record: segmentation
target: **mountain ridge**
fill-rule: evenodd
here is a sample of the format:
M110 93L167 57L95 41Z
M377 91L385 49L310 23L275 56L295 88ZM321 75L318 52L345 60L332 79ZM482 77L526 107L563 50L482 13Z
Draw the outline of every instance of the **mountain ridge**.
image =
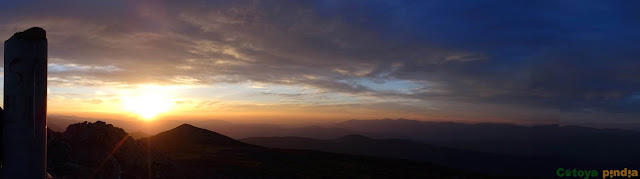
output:
M549 176L547 170L553 170L554 168L548 166L548 163L563 164L561 160L541 160L533 158L526 158L481 152L464 150L435 146L408 140L400 139L374 139L355 134L352 134L334 139L318 139L288 136L286 137L256 137L241 139L240 141L247 143L271 148L292 149L314 150L338 153L361 155L412 160L432 163L440 165L472 171L496 174L497 175L518 176L523 173L528 173L534 176Z
M187 124L183 124L175 128L138 141L146 142L150 147L166 153L178 166L185 166L179 172L190 178L196 178L214 175L233 176L241 172L243 176L251 177L264 176L292 178L325 177L334 178L338 177L361 178L379 177L388 178L392 177L415 178L467 178L471 176L483 178L492 178L484 174L468 172L432 164L413 161L382 158L357 155L339 154L317 151L268 148L237 141L216 132L200 128ZM366 137L352 134L351 139L366 139ZM197 139L189 141L188 137Z
M146 138L138 139L138 141L146 142L150 142L154 147L177 150L183 149L192 148L198 145L205 145L228 146L240 146L245 147L249 145L226 136L219 133L201 128L188 124L184 123L174 128L169 130ZM159 143L154 141L162 141Z

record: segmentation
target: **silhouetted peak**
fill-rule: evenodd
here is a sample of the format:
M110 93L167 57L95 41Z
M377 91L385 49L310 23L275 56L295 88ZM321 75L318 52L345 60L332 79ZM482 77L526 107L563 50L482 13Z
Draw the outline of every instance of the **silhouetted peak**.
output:
M93 123L86 121L85 121L81 123L72 124L68 126L64 133L70 134L71 133L75 133L87 130L87 131L112 134L124 136L128 134L122 129L117 127L116 127L111 124L108 124L102 121L97 121Z
M231 138L213 131L208 130L201 128L188 124L183 124L168 131L162 132L157 135L152 137L152 140L159 141L171 141L178 142L184 144L205 144L222 145L226 145L245 144Z
M69 125L66 130L62 133L64 137L73 142L78 144L89 145L96 145L102 147L107 147L119 142L122 141L129 143L133 142L133 140L123 129L119 128L107 123L100 121L93 123L85 121L85 122L73 124Z
M372 139L365 136L357 134L351 134L349 135L348 135L341 137L335 140L348 141L359 141L366 140L370 140Z
M201 128L188 124L185 123L175 128L168 131L162 133L171 133L176 134L178 133L192 135L198 136L203 135L217 135L224 136L215 132L211 131Z
M186 130L192 129L196 130L198 129L202 129L186 123L185 123L181 125L175 128L175 129Z

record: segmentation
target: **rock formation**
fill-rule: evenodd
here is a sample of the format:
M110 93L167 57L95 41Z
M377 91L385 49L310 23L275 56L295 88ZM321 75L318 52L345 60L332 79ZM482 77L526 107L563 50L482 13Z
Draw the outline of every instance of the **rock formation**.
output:
M173 172L175 168L174 164L166 157L162 154L151 149L141 143L136 141L123 130L100 121L93 123L84 122L70 125L62 134L48 130L48 172L55 178L175 178Z

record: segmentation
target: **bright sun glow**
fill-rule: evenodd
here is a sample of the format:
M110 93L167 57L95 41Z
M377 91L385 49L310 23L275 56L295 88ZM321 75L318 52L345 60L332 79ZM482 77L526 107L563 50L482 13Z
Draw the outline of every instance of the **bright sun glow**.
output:
M131 96L127 96L123 97L123 104L124 109L128 110L138 115L147 120L149 120L161 113L169 111L173 105L172 101L167 94L161 92L150 90L142 91L139 95Z

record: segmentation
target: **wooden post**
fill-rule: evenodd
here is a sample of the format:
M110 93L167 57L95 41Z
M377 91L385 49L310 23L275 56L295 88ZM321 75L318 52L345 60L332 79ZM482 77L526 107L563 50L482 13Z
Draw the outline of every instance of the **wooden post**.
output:
M46 151L47 143L46 136L47 82L47 46L46 31L41 28L35 27L22 32L16 33L4 43L4 109L1 123L2 153L2 178L23 178L27 179L46 178Z

